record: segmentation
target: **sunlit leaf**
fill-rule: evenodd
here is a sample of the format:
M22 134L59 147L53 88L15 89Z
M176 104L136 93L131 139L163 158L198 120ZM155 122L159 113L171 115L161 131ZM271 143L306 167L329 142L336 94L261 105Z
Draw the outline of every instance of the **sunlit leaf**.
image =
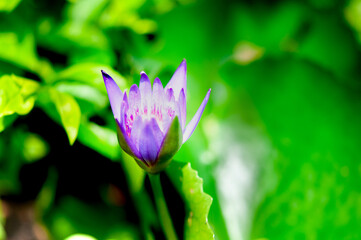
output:
M210 207L212 203L212 197L207 194L203 192L203 179L199 177L197 171L192 169L190 163L185 164L173 161L167 170L168 175L184 199L186 203L187 209L187 213L185 223L185 239L189 240L194 239L214 239L214 234L208 222L208 215Z
M78 104L74 98L68 94L59 92L58 91L54 89L50 89L50 96L52 100L56 107L58 113L59 113L61 120L62 124L64 127L69 139L71 146L74 142L77 136L79 128L80 122L81 112Z
M85 145L91 148L105 156L111 159L117 159L120 155L120 147L119 147L115 131L112 130L105 127L103 127L91 122L81 122L79 129L78 140Z
M109 104L109 100L105 94L94 87L87 84L74 82L61 82L57 84L56 84L55 88L59 91L65 93L67 93L78 99L88 102L90 105L96 109L101 109L105 108Z
M5 11L10 12L16 8L16 6L22 1L20 0L0 0L0 11Z
M33 34L27 34L22 37L13 32L0 32L0 59L7 61L25 69L36 71L38 67L39 62L35 50L35 42Z
M144 4L145 0L136 0L134 1L111 1L107 8L105 10L100 18L100 25L106 28L109 27L127 27L139 34L144 34L156 31L157 26L156 22L150 19L144 19L140 17L137 11Z
M89 22L93 20L93 21L97 19L104 7L108 2L108 0L77 0L67 8L67 13L68 17L74 21L79 22Z
M59 73L56 78L56 81L64 80L82 82L93 86L105 93L107 92L104 85L104 81L101 74L101 70L103 70L112 76L115 81L117 82L118 86L122 89L126 87L126 82L125 78L108 66L104 66L94 63L82 63L73 65L66 69L60 72Z
M57 32L57 36L61 37L65 41L75 44L79 47L86 48L90 47L94 47L102 49L107 49L109 46L108 40L104 34L97 26L89 24L84 24L81 22L72 21L68 21L61 26Z
M19 77L13 75L11 76L6 75L0 78L0 132L10 123L15 119L12 118L10 119L6 117L13 114L25 115L30 112L34 105L36 98L35 92L36 93L40 86L37 82L32 80Z

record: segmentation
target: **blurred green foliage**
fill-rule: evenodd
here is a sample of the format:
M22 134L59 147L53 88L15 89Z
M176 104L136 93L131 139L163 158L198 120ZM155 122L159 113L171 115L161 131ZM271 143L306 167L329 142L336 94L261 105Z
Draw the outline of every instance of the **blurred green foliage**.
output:
M188 115L192 117L210 86L213 90L208 105L197 129L192 137L175 156L176 162L166 171L173 185L168 188L171 193L180 195L182 207L176 206L175 212L184 210L184 235L188 239L194 238L194 227L188 225L190 215L201 218L199 225L207 220L210 226L204 225L204 236L213 231L217 239L361 239L361 160L359 156L361 129L360 41L361 23L360 1L308 0L292 1L142 0L131 1L99 0L38 1L30 0L0 1L0 194L5 195L26 192L19 177L22 167L48 160L57 145L30 129L32 111L40 109L63 129L63 134L53 136L59 143L68 142L76 149L83 145L120 165L124 173L129 194L124 197L134 205L137 221L129 221L129 208L113 203L107 189L103 188L101 204L84 201L72 196L64 196L55 204L59 168L50 168L47 178L36 198L39 216L53 239L154 239L159 226L144 173L131 158L121 151L117 142L114 123L100 71L104 70L114 77L122 90L139 81L139 72L145 70L152 80L158 76L165 85L183 58L188 60ZM189 194L190 188L201 192L195 202ZM187 162L197 171L203 182L189 166ZM80 156L79 162L89 161ZM90 170L85 162L84 172Z

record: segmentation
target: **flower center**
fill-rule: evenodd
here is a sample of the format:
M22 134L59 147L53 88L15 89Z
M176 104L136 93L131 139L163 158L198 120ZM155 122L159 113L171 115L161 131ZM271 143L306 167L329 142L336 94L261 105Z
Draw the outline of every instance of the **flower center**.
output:
M163 105L154 103L150 107L149 105L141 106L138 105L128 109L128 111L124 114L125 126L126 133L130 138L134 124L139 116L143 122L151 120L152 118L156 119L159 127L164 134L169 125L174 118L176 114L175 105L175 101L168 101Z

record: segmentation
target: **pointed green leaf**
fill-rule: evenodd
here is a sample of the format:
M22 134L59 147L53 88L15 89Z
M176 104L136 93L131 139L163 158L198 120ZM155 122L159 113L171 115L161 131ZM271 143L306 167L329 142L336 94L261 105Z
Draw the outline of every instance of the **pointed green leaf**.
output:
M77 136L80 123L81 112L78 104L74 98L68 94L59 92L54 89L49 89L51 98L56 107L58 113L59 113L61 120L62 124L64 127L69 139L71 146L74 142Z
M190 163L182 163L173 161L168 168L167 171L169 177L181 195L183 197L187 207L187 213L185 223L184 235L184 239L188 240L197 239L214 239L214 234L208 222L208 215L210 207L212 203L212 197L203 191L203 179L199 177L197 171L192 169Z

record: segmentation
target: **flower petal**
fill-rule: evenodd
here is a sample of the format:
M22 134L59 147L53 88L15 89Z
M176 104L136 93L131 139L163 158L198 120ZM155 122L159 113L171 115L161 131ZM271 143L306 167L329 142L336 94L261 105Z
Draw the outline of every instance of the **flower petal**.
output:
M144 123L142 119L142 117L138 116L135 120L132 127L131 134L131 138L134 144L138 151L139 151L139 141L143 127Z
M162 129L164 133L168 129L174 117L175 116L179 116L179 109L177 105L176 104L175 99L174 92L172 88L168 88L170 89L166 89L164 100L164 106L162 110Z
M152 119L144 125L139 142L139 151L144 161L146 161L149 165L153 165L155 162L157 158L161 142L163 138L161 135L161 132L159 128L155 119Z
M194 131L200 119L206 105L208 101L211 90L212 89L209 89L202 103L196 113L186 127L183 133L183 143L185 143L187 141Z
M164 96L164 92L162 84L159 78L155 78L155 79L153 83L153 87L152 100L153 106L154 106L159 109L163 106Z
M139 87L141 96L141 107L144 112L145 113L147 113L150 109L151 103L152 97L151 99L152 94L151 85L150 81L147 75L142 70L141 75Z
M174 90L171 88L170 88L166 90L166 100L170 102L173 101L174 103L175 99Z
M120 106L123 95L122 91L120 90L118 86L115 82L107 73L102 70L101 70L104 81L106 88L108 96L112 110L115 119L120 119Z
M129 107L130 109L133 113L136 112L137 108L141 107L140 106L140 92L138 87L137 84L134 84L130 87L129 92Z
M127 96L126 90L123 95L123 100L121 102L120 111L120 115L119 122L122 126L125 130L126 129L127 119L127 114L129 107Z
M152 171L156 173L157 172L163 169L169 164L173 157L179 149L181 147L182 143L183 136L181 127L180 122L178 116L176 116L172 121L169 128L162 142L158 155L158 159L156 164Z
M176 96L176 100L178 100L178 97L181 90L183 88L185 92L185 96L186 95L187 85L187 81L186 72L187 68L186 64L186 60L184 59L179 66L166 86L166 89L173 88L175 96Z
M120 122L120 121L116 119L117 125L117 129L118 141L122 149L128 154L139 159L141 159L141 156L138 150L133 142L131 138L129 138L125 131L124 127Z
M183 131L185 127L186 121L186 99L184 89L182 89L179 95L178 102L180 115L180 119L182 130Z

